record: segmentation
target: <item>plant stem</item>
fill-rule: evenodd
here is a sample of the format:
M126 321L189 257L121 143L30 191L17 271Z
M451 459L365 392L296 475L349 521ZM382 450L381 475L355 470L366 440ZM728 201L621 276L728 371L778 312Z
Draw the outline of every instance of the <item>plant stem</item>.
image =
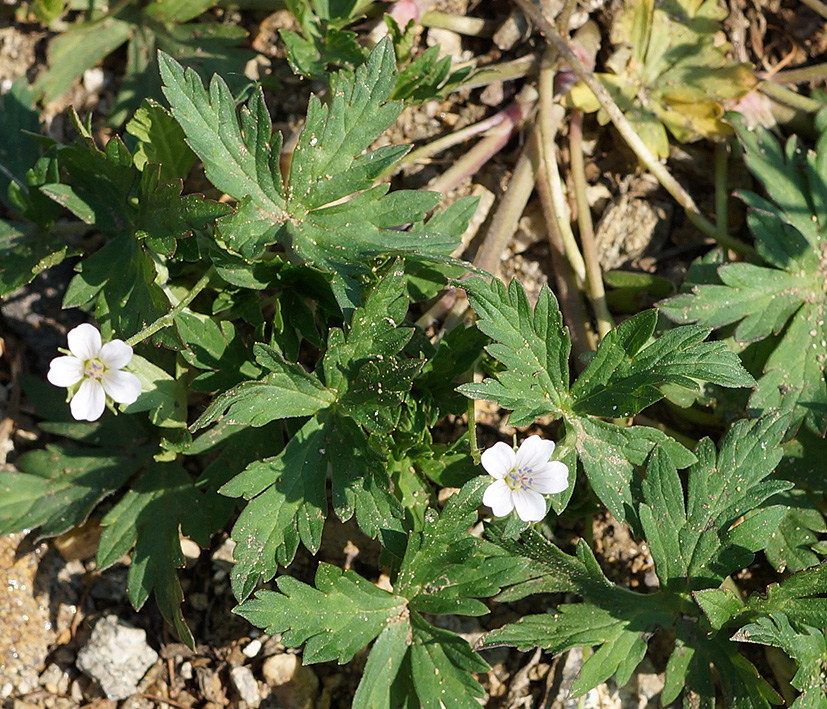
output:
M715 144L715 189L716 211L716 226L719 234L726 234L728 230L728 169L729 145L727 141L720 141Z
M195 298L208 284L215 271L214 267L211 266L196 283L183 299L178 302L170 311L156 321L145 327L126 341L126 345L133 346L153 335L160 330L170 325L178 314L192 302Z
M757 87L760 91L776 101L807 113L815 113L826 105L822 102L803 96L792 90L773 81L764 81Z
M427 189L447 194L469 176L474 174L489 160L506 145L513 134L533 109L533 104L524 99L523 101L518 100L506 109L502 120L492 128L487 136L483 138L470 150L461 157L447 170L428 184ZM536 92L534 92L534 97L536 101Z
M460 16L437 11L429 10L421 17L420 24L425 27L449 30L461 35L483 37L491 37L496 30L496 22L469 16Z
M587 290L597 321L598 333L601 339L614 327L614 320L608 308L589 205L586 194L587 185L583 155L582 136L583 112L574 108L570 114L569 128L570 150L570 168L573 183L578 225L587 278Z
M553 203L549 190L549 182L542 167L537 176L536 188L543 210L547 227L556 287L555 292L563 314L564 321L570 329L570 333L575 366L581 372L585 365L580 356L595 349L597 344L593 333L587 327L588 318L576 282L576 277L567 258Z
M827 79L827 62L810 66L781 71L767 77L767 79L779 84L794 84Z
M537 68L537 61L535 55L527 55L520 58L506 62L486 66L480 69L462 84L462 88L479 88L500 81L506 81L522 78L535 72Z
M521 216L532 193L539 166L539 157L536 148L536 134L532 131L521 153L513 172L506 191L492 219L487 233L474 262L475 265L495 276L499 273L503 252L517 228Z
M827 19L827 7L824 3L819 0L801 0L802 4L804 4L814 11L818 14Z
M505 122L509 124L509 131L513 130L514 126L522 122L533 110L536 99L536 91L528 91L522 90L514 102L504 109L484 120L443 136L411 152L388 170L386 174L398 171L400 168L431 157L480 133L491 131Z
M714 224L701 213L691 196L651 152L631 125L612 98L608 91L583 64L570 47L568 43L530 0L515 0L522 10L540 29L547 39L576 74L590 89L620 134L642 163L656 178L667 191L685 210L689 219L698 229L724 246L742 254L749 254L754 251L750 246L729 236L722 240Z
M563 107L554 103L553 96L554 71L553 67L554 57L554 48L548 48L542 62L539 81L540 97L540 112L539 116L540 134L540 145L544 169L554 213L566 256L576 276L578 288L582 288L586 278L585 264L571 229L571 225L567 216L568 211L558 168L555 139L564 111Z

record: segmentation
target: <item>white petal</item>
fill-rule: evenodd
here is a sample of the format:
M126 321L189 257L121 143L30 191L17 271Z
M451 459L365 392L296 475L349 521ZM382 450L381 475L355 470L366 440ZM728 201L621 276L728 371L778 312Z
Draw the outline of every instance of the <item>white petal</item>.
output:
M533 435L523 441L516 455L517 463L519 468L528 468L534 470L540 469L542 465L549 461L555 449L555 445L553 441L543 439L539 436Z
M569 485L568 480L568 467L563 463L559 461L550 461L542 469L534 471L533 476L532 489L541 494L557 494L567 489Z
M131 361L133 354L133 349L121 340L113 340L104 344L99 353L99 358L108 369L121 369L127 365Z
M67 337L69 349L74 356L84 361L96 357L101 349L101 336L99 331L91 324L85 323L76 327L68 333Z
M482 500L485 505L491 508L494 515L500 517L507 515L513 509L512 492L504 480L496 480L486 489Z
M73 356L63 356L53 359L50 363L50 368L47 374L47 380L55 386L64 387L68 387L73 385L80 381L83 377L83 362L79 359Z
M103 374L102 385L105 393L115 401L124 404L130 404L135 402L140 394L142 389L140 381L134 374L127 372L115 370L108 370Z
M520 490L516 489L512 491L512 498L514 506L518 515L523 521L530 522L534 522L542 520L546 514L546 506L545 499L538 493L528 490Z
M516 456L511 446L503 442L498 442L482 453L481 459L481 463L485 470L493 477L497 479L502 479L514 467L516 460Z
M77 420L83 420L94 421L100 418L105 406L105 393L103 388L100 383L92 379L86 378L82 383L79 389L70 402L70 409L73 417Z

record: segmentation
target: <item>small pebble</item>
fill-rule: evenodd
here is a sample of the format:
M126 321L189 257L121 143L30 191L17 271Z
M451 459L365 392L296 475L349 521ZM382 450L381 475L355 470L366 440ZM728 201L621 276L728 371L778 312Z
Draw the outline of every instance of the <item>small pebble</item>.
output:
M261 651L262 645L261 640L257 639L253 639L250 643L246 645L242 652L248 658L253 658Z
M247 666L237 666L230 669L230 677L234 687L238 693L239 697L246 705L252 709L258 707L261 701L258 684L252 671Z

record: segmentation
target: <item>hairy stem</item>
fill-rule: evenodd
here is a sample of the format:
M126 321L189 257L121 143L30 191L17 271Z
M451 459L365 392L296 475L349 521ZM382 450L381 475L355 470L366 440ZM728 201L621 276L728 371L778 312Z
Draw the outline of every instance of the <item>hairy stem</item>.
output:
M780 71L766 78L776 83L785 84L794 84L827 79L827 62L810 66Z
M169 312L134 335L126 341L126 345L133 346L148 338L165 327L171 325L175 317L183 311L208 284L215 271L214 267L211 266L196 283L183 299L176 304Z
M429 10L421 17L420 24L425 27L449 30L461 35L483 37L491 37L496 30L496 22L491 21L476 17L455 15L437 11Z
M757 87L760 91L776 101L807 113L815 113L826 105L822 102L803 96L792 90L773 81L764 81Z

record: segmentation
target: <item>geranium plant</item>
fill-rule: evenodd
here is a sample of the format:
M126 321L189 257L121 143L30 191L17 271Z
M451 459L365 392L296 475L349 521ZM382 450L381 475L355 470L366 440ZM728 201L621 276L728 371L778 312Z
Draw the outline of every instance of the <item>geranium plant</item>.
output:
M792 686L797 708L822 706L827 579L819 504L809 504L808 538L787 535L803 495L816 498L825 485L812 471L824 442L800 435L824 434L824 370L820 334L825 140L808 157L735 123L751 169L766 179L767 198L746 194L759 264L705 259L690 274L692 289L660 305L677 325L646 309L611 328L584 357L576 357L556 296L544 285L532 299L517 278L507 285L454 256L478 205L472 197L441 206L442 194L395 188L384 178L410 149L407 145L375 144L402 111L394 43L387 37L330 80L324 98L313 96L288 160L260 89L240 98L218 74L207 83L164 52L157 59L166 104L146 100L119 134L101 143L73 110L76 142L32 141L31 95L19 83L2 104L1 123L20 145L4 168L4 218L0 225L0 286L5 296L68 256L78 256L63 302L90 321L68 332L68 347L26 391L49 441L15 459L16 469L0 473L0 533L36 528L42 537L54 537L91 519L101 527L96 563L102 570L130 555L127 594L137 610L152 596L182 642L194 646L179 576L182 535L205 548L225 529L235 542L231 587L238 615L302 651L303 662L348 661L368 650L354 705L360 707L478 707L485 698L483 648L504 644L559 653L578 647L591 648L572 691L578 697L611 677L627 682L656 637L666 646L664 705L682 696L686 706L766 707ZM608 515L649 546L656 583L646 593L609 581L591 545L587 513ZM355 522L379 551L387 582L321 560L311 583L291 565L301 547L318 554L329 518ZM443 626L441 615L477 616L531 595L542 596L546 608L487 629L475 643ZM468 298L469 317L430 338L415 319L448 285ZM743 648L756 643L783 649L799 667L787 680L762 675ZM771 587L740 593L737 576L763 552L782 565ZM705 403L722 414L710 430L681 432L655 420L666 410L689 416ZM315 29L333 4L290 2L309 13L292 51L317 52ZM521 441L475 425L475 404L494 401ZM99 237L81 245L60 241L63 219ZM186 179L195 162L203 167L209 197L189 190ZM568 543L554 534L563 515L578 528L581 539ZM769 339L759 365L737 341ZM710 338L712 330L740 320L734 340ZM338 4L347 20L367 3Z

